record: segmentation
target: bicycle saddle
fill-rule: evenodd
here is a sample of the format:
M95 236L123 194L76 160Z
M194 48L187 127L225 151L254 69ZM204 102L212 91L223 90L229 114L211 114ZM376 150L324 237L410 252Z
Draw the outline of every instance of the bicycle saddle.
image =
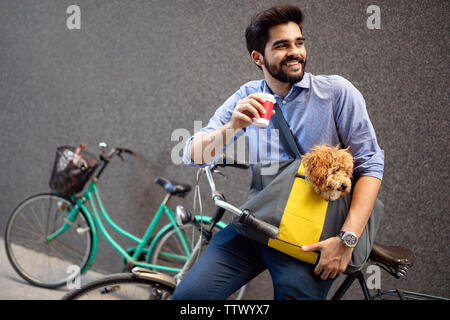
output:
M169 193L172 195L177 195L181 197L184 197L186 192L187 193L191 190L191 186L190 185L182 184L175 182L163 177L156 177L154 181Z
M384 264L388 266L403 265L412 265L415 260L415 256L413 252L407 248L398 246L388 246L379 244L375 242L369 257L370 261L377 262Z

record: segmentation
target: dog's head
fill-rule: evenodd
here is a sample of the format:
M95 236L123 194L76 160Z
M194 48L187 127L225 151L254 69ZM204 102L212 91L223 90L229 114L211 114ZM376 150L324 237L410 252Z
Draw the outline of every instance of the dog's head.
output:
M344 196L350 192L351 188L351 179L354 165L352 155L348 152L348 148L340 150L338 146L334 147L329 147L325 145L320 145L314 147L311 151L303 156L302 159L305 169L305 177L312 185L317 193L319 193L324 199L334 201Z

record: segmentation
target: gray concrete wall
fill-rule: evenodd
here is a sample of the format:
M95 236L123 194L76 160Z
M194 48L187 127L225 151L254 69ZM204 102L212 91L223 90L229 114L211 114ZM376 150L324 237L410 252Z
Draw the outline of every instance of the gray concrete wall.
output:
M135 150L139 156L124 163L117 161L108 168L100 185L104 202L112 218L128 230L141 235L164 193L152 181L157 174L188 183L193 183L195 170L171 163L171 150L179 141L171 141L171 133L178 128L187 128L192 134L195 120L207 121L217 107L245 82L263 77L252 63L245 48L243 32L252 14L281 1L138 1L0 0L0 126L0 225L4 226L11 211L20 200L33 193L47 190L56 145L85 143L89 151L96 152L98 141L106 141L111 146L121 145ZM449 1L420 1L308 1L293 1L303 9L306 17L304 32L307 38L308 62L307 71L316 74L338 74L347 78L362 92L381 147L386 151L385 174L380 197L385 204L386 211L377 241L410 247L417 255L417 263L405 279L398 281L383 276L382 285L449 296L449 207L448 143L449 97ZM218 178L217 183L235 204L244 201L250 174L226 169L227 179ZM120 256L102 240L94 269L111 272L121 271ZM251 284L250 298L272 298L271 283L266 272ZM73 3L81 7L81 30L68 30L66 8ZM366 25L368 15L365 10L373 3L381 8L381 30L369 30ZM173 199L171 203L192 206L193 193L184 200ZM211 201L204 197L206 211L212 210ZM360 298L358 290L352 290L350 297ZM125 247L131 244L125 240L120 241Z

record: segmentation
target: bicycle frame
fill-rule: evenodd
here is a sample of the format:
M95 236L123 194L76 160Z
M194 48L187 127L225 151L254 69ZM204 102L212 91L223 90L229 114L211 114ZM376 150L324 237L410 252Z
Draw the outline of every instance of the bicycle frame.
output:
M79 198L72 197L75 203L63 225L55 232L47 237L45 241L49 242L60 235L73 226L80 209L85 215L92 233L92 249L86 265L81 271L81 274L85 274L94 261L96 256L98 245L98 230L106 239L124 258L135 266L173 272L179 272L180 268L174 268L160 265L156 265L148 263L152 250L160 236L169 229L173 227L177 232L186 255L187 256L171 255L175 259L186 260L191 252L191 245L190 240L178 226L175 219L175 215L167 204L171 195L167 193L145 232L144 236L140 238L128 232L120 227L111 219L103 206L97 186L97 180L93 179L89 184L87 191ZM137 243L137 247L132 256L123 247L118 244L105 228L100 216L116 231L122 235ZM147 249L145 247L149 241L161 217L165 213L170 222L157 233ZM208 223L211 223L211 217L196 217L196 220L201 220ZM142 253L146 253L146 262L136 261ZM87 201L90 205L94 214L92 214L85 204ZM222 222L219 226L223 228L227 225Z
M354 282L356 280L358 280L364 296L364 300L369 300L382 299L386 296L396 297L402 300L422 300L426 299L430 300L448 300L448 299L431 295L414 292L395 289L391 289L387 290L377 289L376 293L372 295L367 287L365 278L361 270L358 270L357 272L347 275L346 279L342 283L336 291L331 300L340 300Z

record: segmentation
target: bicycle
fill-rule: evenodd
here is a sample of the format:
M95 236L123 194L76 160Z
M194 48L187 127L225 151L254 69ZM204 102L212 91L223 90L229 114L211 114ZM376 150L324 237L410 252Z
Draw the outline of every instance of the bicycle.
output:
M155 182L165 190L166 194L143 236L139 237L121 228L108 215L102 203L98 188L99 178L115 155L123 160L122 153L134 155L134 151L116 146L106 155L106 143L100 143L100 161L96 163L93 156L83 150L86 145L81 145L76 149L69 147L61 147L60 153L65 151L72 156L83 153L82 161L85 167L84 171L76 166L74 167L81 180L71 185L71 192L79 192L90 181L86 191L80 196L59 194L54 192L38 194L25 199L13 210L7 225L5 235L5 245L8 258L16 272L29 283L40 287L56 288L71 282L78 276L86 273L95 259L98 246L98 238L100 232L118 253L122 255L126 270L130 270L134 266L171 273L180 272L179 264L187 261L192 251L192 242L186 226L178 227L175 217L176 215L167 204L172 196L183 197L191 190L191 186L174 182L162 177L156 177ZM137 243L137 246L125 250L107 231L101 218L118 233ZM207 225L211 224L211 217L195 214L193 221ZM152 237L157 225L164 213L170 222L162 228ZM57 153L55 168L62 160L66 166L70 161ZM220 222L214 225L216 229L226 228L226 223ZM236 299L241 299L245 291L245 286L237 293ZM178 247L173 247L174 242Z
M131 273L124 273L114 274L88 283L84 285L79 289L73 290L63 296L62 300L83 299L110 299L114 300L121 299L169 300L175 288L187 272L194 264L201 253L203 248L208 244L214 233L214 229L216 225L221 223L221 220L226 210L232 213L238 217L240 222L251 228L255 228L266 235L272 238L276 238L279 233L279 229L256 218L247 210L240 210L226 201L224 195L216 190L216 186L213 178L213 173L218 172L217 167L230 166L242 168L248 168L247 164L238 163L228 164L225 163L221 164L212 164L197 170L197 186L201 173L205 174L210 185L212 197L217 209L210 221L209 225L203 225L202 221L196 222L192 213L181 206L177 206L176 213L176 219L180 226L184 226L193 224L198 228L200 235L189 258L187 259L179 273L172 277L162 273L151 270L147 268L135 267L131 270ZM164 240L161 240L161 245L163 245Z
M203 245L208 243L212 236L212 227L221 220L225 209L237 216L239 222L257 229L268 237L276 239L279 233L278 228L257 219L247 210L241 210L226 202L223 194L217 191L213 177L216 167L221 165L213 164L199 169L197 176L201 173L205 173L211 189L211 194L217 209L211 221L210 230L200 230L203 237L198 240L190 257L186 262L180 272L174 277L170 277L164 274L138 267L133 268L130 273L115 274L86 284L79 289L71 291L64 296L62 300L83 299L133 299L166 300L170 298L174 290L186 273L193 265ZM415 255L410 249L399 246L387 246L375 242L367 263L379 266L392 276L398 279L405 276L408 269L412 267L415 260ZM449 300L445 298L414 292L394 289L390 290L377 289L376 293L371 296L361 269L347 276L332 296L330 300L341 300L354 281L358 280L365 300L401 299L410 300ZM177 221L182 225L192 223L192 214L180 206L176 206Z
M406 276L406 272L412 267L415 261L415 254L408 248L400 246L391 246L385 245L375 242L370 253L367 264L374 265L379 267L395 278L399 279ZM341 300L355 280L358 280L363 295L365 300L450 300L446 298L415 292L396 289L376 289L376 293L371 294L366 282L362 269L348 275L333 295L331 300Z

